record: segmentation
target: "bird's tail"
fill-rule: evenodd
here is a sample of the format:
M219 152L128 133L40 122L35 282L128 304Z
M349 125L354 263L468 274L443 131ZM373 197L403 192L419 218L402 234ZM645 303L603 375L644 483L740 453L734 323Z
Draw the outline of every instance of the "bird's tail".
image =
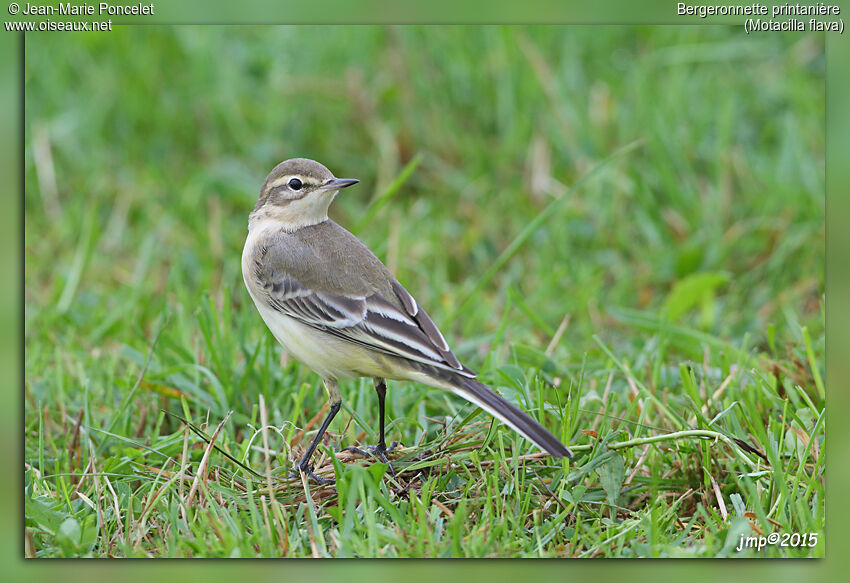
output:
M557 438L529 415L504 399L486 385L474 379L458 375L453 375L448 383L452 392L477 405L512 428L540 448L556 458L565 457L572 458L572 452Z

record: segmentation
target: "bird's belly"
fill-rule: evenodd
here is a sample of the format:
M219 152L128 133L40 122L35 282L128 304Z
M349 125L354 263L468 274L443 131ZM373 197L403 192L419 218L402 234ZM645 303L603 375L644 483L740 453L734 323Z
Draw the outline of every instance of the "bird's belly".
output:
M324 378L338 379L365 376L385 378L405 378L402 369L396 370L397 366L383 355L353 343L339 339L329 334L310 327L273 309L264 301L258 300L249 278L251 254L262 229L256 228L250 232L243 251L242 262L243 278L247 289L264 322L288 354Z
M381 377L381 369L370 351L352 343L338 339L324 332L316 330L290 317L275 311L262 303L254 301L261 316L276 339L291 356L324 378L350 378L362 376Z

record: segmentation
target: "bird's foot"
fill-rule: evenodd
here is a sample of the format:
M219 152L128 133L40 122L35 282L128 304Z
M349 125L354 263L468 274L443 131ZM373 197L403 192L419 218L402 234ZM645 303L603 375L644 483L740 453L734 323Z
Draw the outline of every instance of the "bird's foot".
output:
M335 484L335 479L331 478L326 478L319 476L313 472L313 466L306 464L299 464L296 468L291 471L288 477L290 479L300 478L302 474L311 479L319 485Z
M364 457L373 457L384 463L386 463L391 474L395 476L395 473L391 463L385 454L392 451L398 445L398 441L393 441L388 448L384 443L368 446L364 449L354 446L350 446L343 449L345 451L355 453Z

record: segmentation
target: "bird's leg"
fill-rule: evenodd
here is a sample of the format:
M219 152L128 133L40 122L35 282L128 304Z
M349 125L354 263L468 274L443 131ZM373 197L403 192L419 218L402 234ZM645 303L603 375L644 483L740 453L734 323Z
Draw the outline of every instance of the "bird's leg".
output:
M328 427L335 416L338 412L341 406L341 396L336 381L330 380L325 380L325 387L329 395L331 402L330 410L304 455L297 466L298 471L306 475L321 485L332 483L336 480L329 478L322 478L314 473L310 464L310 460ZM294 478L296 474L294 470L289 476Z
M379 422L379 440L377 445L367 447L366 450L353 446L346 447L344 451L349 451L366 457L373 456L382 462L388 464L388 468L393 475L394 471L391 464L387 458L386 453L392 451L396 446L398 442L394 441L387 447L385 441L385 407L386 385L384 378L374 378L375 389L378 396L380 421Z
M378 396L379 406L379 414L380 418L379 423L379 436L378 449L381 450L386 451L385 437L385 407L386 387L386 383L384 379L374 379L375 390Z
M380 451L384 453L391 451L398 445L398 441L393 441L387 449L385 439L385 407L386 383L384 379L374 379L375 389L378 395L379 403L379 416L380 414L379 429L380 433L379 440L377 447ZM382 460L389 463L386 459Z

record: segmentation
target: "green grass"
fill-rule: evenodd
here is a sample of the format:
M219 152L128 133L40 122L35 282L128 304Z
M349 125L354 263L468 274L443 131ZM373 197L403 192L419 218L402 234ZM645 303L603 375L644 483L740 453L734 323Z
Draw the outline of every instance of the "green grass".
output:
M824 555L824 36L772 34L744 39L736 27L429 27L401 28L123 27L110 34L30 35L26 38L25 553L37 557L422 556L625 557L739 556L804 557ZM522 406L576 450L572 462L547 459L514 433L450 394L407 383L392 383L387 396L388 438L401 440L393 477L384 466L334 452L349 444L376 442L377 402L369 379L345 384L343 407L316 459L319 471L336 474L337 485L320 487L285 478L323 415L324 394L316 374L283 357L243 288L239 260L249 213L265 174L280 160L297 155L317 158L338 175L362 179L337 200L331 214L374 249L443 329L457 355L507 398ZM741 536L818 533L817 546L735 550ZM216 434L214 449L180 419L205 436Z

